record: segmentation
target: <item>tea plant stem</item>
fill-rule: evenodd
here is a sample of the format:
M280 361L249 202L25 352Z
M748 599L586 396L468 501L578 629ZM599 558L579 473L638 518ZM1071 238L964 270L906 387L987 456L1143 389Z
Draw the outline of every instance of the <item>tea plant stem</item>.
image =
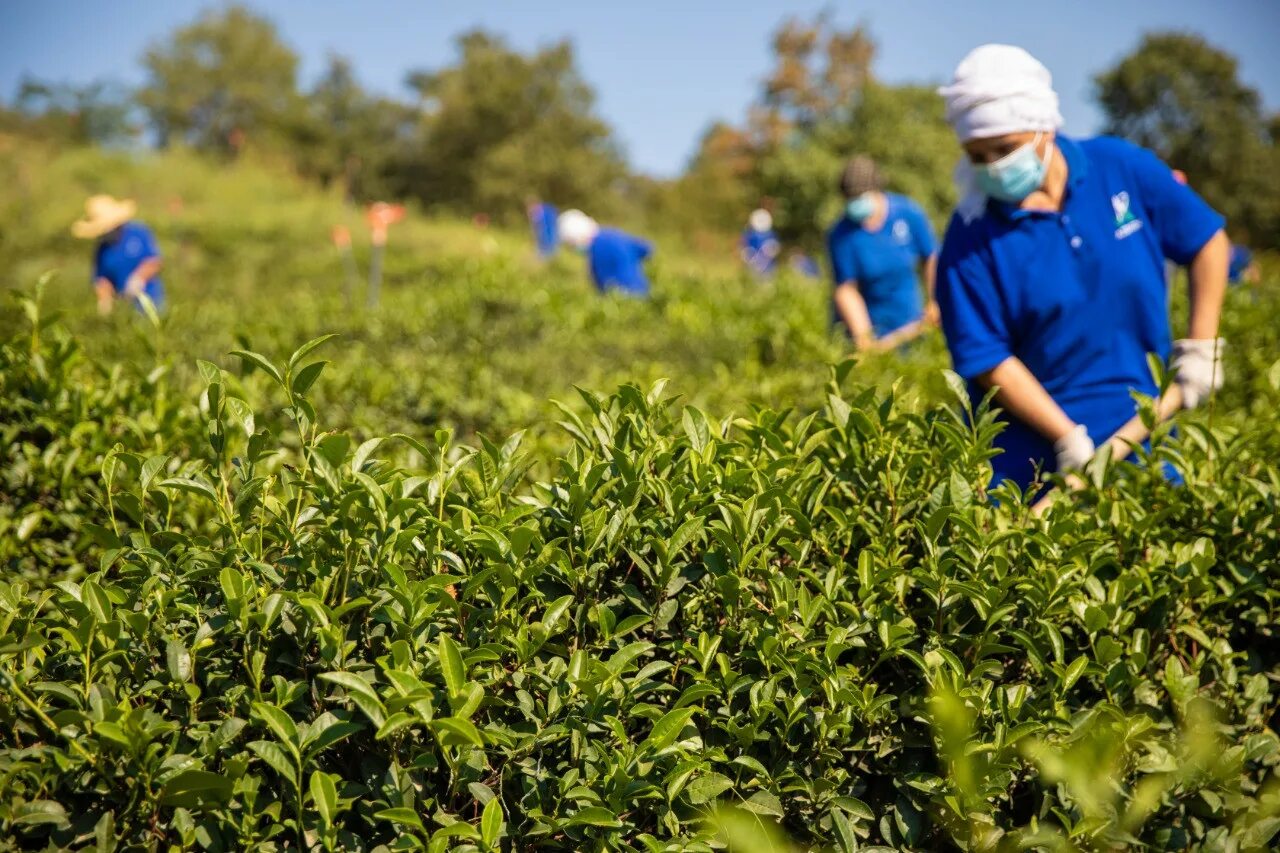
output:
M40 706L31 699L18 685L16 675L8 673L2 673L9 688L54 734L66 739L71 749L92 766L96 766L96 762L93 756L84 749L76 740L66 737L59 728Z

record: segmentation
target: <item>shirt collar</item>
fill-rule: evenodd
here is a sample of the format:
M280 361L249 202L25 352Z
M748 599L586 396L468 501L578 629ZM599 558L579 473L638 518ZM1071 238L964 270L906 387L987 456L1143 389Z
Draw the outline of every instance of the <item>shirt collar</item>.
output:
M1066 161L1068 173L1064 195L1064 203L1071 195L1073 190L1085 180L1089 171L1088 157L1078 142L1066 136L1058 134L1055 139L1055 143ZM1011 203L989 198L988 203L992 209L1008 219L1016 221L1030 215L1044 214L1045 211L1028 210Z

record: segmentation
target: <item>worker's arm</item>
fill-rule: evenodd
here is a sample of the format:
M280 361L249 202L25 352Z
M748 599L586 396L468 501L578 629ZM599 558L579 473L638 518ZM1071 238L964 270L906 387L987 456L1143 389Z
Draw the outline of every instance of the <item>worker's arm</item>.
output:
M837 312L849 331L857 349L873 349L875 341L872 324L865 303L854 282L846 282L836 287L834 297Z
M97 305L98 313L103 316L109 315L113 308L115 295L113 286L107 278L98 277L94 283L94 289L97 300Z
M873 349L887 351L902 345L922 335L929 326L924 319L919 319L898 328L875 340L871 345Z
M922 271L926 289L926 301L924 319L927 324L937 326L940 321L940 314L936 299L936 288L937 254L933 253L924 258Z
M976 376L978 384L987 389L999 386L995 400L1008 413L1029 426L1049 441L1056 442L1068 435L1076 426L1020 359L1011 355L994 368Z
M1224 232L1219 230L1197 252L1188 266L1189 314L1188 337L1174 342L1172 349L1172 363L1176 380L1182 391L1182 404L1187 408L1193 408L1212 398L1214 391L1222 386L1224 379L1222 367L1222 342L1217 336L1222 306L1227 286L1230 246Z
M124 290L125 295L135 298L144 292L146 284L159 273L162 265L160 257L152 257L141 262L127 280Z
M1226 292L1230 250L1230 243L1224 231L1219 230L1199 251L1188 266L1189 319L1188 338L1195 340L1213 339L1217 337L1222 307Z

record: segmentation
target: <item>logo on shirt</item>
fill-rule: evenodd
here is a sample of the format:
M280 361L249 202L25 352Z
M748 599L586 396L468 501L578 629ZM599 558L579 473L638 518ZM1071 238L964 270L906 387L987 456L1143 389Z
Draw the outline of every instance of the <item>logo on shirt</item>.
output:
M1111 201L1115 218L1115 239L1124 239L1142 228L1142 221L1138 220L1130 208L1130 198L1127 191L1122 191L1111 196Z
M910 229L908 223L904 220L897 220L894 224L892 230L892 235L895 241L900 245L906 245L910 239Z

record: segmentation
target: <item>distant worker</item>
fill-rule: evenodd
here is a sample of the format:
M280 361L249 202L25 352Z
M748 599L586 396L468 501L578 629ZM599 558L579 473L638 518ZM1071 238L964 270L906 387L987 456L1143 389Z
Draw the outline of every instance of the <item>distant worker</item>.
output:
M557 227L558 211L552 204L531 198L527 201L526 208L528 217L539 256L544 260L548 260L556 254L559 242Z
M558 221L559 238L569 247L586 255L590 274L597 289L601 292L616 290L634 296L647 296L650 288L642 263L651 256L653 249L650 243L614 228L601 227L590 217L578 210L572 209L561 214Z
M1146 361L1149 352L1171 361L1187 408L1203 403L1222 382L1221 341L1217 335L1226 281L1229 244L1222 228L1224 220L1150 151L1117 138L1071 139L1059 133L1062 121L1049 70L1025 51L1005 44L975 48L958 66L952 82L939 90L966 157L957 170L962 198L947 230L939 261L938 296L944 333L955 371L968 380L975 401L993 387L1009 426L995 438L994 485L1008 479L1025 490L1041 471L1065 471L1082 467L1101 443L1136 414L1132 391L1155 397L1159 390ZM1188 338L1172 342L1164 258L1189 266L1190 318Z
M1240 244L1233 243L1230 248L1228 274L1229 284L1236 285L1243 283L1257 284L1260 278L1260 272L1251 250Z
M749 270L759 277L767 277L774 272L781 249L781 245L773 228L773 219L769 211L761 208L753 211L748 218L748 225L742 235L740 245L740 257Z
M789 264L794 272L806 278L816 279L821 277L821 270L817 261L811 256L805 253L801 252L790 255Z
M933 297L936 262L936 241L927 217L917 204L905 196L884 192L877 164L866 156L852 157L840 176L839 186L846 203L843 214L828 233L827 240L833 278L833 313L835 322L843 326L859 350L889 350L919 335L937 316ZM922 271L925 283L923 294L917 272Z
M139 297L144 294L158 311L163 305L164 291L159 275L162 263L156 240L150 229L133 219L137 205L131 200L119 200L107 195L94 195L85 202L85 217L73 223L71 231L77 238L98 240L94 263L94 285L99 313L104 316L110 313L117 298L131 300L141 309Z

